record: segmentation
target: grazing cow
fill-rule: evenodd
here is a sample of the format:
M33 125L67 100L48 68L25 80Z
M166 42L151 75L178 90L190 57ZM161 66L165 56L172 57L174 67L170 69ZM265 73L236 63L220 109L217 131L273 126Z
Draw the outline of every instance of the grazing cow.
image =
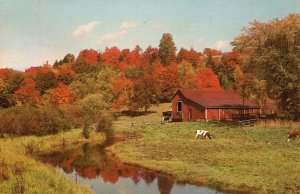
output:
M195 138L197 138L199 135L205 137L205 139L210 138L208 139L212 139L212 137L208 131L204 130L196 130L196 134Z
M295 130L297 131L291 131L288 137L287 142L290 142L291 140L295 140L297 136L298 138L300 135L300 130Z

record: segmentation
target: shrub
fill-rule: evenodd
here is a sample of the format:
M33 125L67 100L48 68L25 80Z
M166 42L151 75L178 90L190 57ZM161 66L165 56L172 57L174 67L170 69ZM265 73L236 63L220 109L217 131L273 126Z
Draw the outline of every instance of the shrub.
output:
M105 114L103 115L101 115L98 122L97 129L96 127L97 132L104 132L111 131L112 129L112 115L108 114L110 115Z
M4 109L0 111L0 117L1 121L0 126L0 133L6 133L12 135L39 135L54 134L60 131L65 131L71 128L70 120L66 114L62 111L58 109L50 108L46 107L42 108L30 107L16 107L12 108Z
M83 132L82 130L82 135L87 139L90 137L89 124L85 123L84 122Z

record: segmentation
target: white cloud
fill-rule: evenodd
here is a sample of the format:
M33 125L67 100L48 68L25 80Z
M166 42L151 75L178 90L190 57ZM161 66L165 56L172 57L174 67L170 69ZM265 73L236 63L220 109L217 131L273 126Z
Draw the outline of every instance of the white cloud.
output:
M97 43L100 44L104 42L115 41L121 38L126 34L127 34L127 31L125 30L121 30L123 31L120 31L112 33L108 33L103 35L98 39Z
M220 40L216 41L213 45L212 48L219 50L226 51L228 51L232 49L232 45L231 47L230 42L229 40Z
M124 22L120 25L120 29L122 30L126 30L130 29L135 28L139 25L138 24L134 22Z
M4 66L0 66L0 69L6 69L8 67Z
M99 23L100 22L94 21L90 22L89 23L78 26L72 33L72 36L75 37L83 37L89 34Z
M161 29L165 27L165 24L163 23L154 23L150 25L150 28L153 29Z

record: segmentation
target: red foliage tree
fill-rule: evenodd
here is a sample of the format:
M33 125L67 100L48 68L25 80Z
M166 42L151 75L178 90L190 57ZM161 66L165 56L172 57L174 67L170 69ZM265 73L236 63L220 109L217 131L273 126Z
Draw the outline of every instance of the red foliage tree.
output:
M3 80L8 78L9 77L13 74L13 72L6 68L2 69L0 69L0 79L4 79Z
M141 60L141 63L143 67L147 67L159 59L158 53L158 49L156 48L154 48L150 46L143 52Z
M218 78L214 73L211 68L206 68L206 69L200 72L196 78L196 83L197 81L198 88L211 88L217 90L223 90L221 86Z
M99 52L95 50L91 49L90 50L86 49L84 50L82 50L79 54L77 58L77 60L83 60L87 63L93 65L100 63L98 62L98 58Z
M209 56L209 55L212 56L222 55L222 52L221 51L209 48L205 48L203 52L204 55Z
M104 52L102 54L102 59L106 65L107 64L108 64L114 67L117 67L119 62L120 62L121 52L117 47L113 47L109 48L106 48Z
M39 92L36 88L36 86L35 81L31 78L25 78L24 82L25 84L15 91L13 97L14 101L18 104L23 104L35 105L39 102L40 98L41 97Z
M196 51L192 48L189 50L182 48L181 48L177 56L177 62L179 63L183 61L183 60L187 61L193 65L194 67L201 62L201 59L202 53Z
M76 74L73 70L71 65L69 64L65 65L62 65L59 70L58 68L56 71L56 75L58 80L66 84L70 84L74 79L76 75Z
M128 105L130 99L130 95L132 95L133 85L134 85L133 81L127 78L126 78L124 73L120 73L116 79L112 80L113 89L112 92L114 96L115 101L114 99L113 105L112 105L114 109L119 109L124 107Z
M163 66L159 63L154 63L153 66L154 69L153 80L158 80L158 86L160 94L160 101L169 101L172 96L179 87L180 80L180 76L178 70L177 64L176 63L172 63L168 66L165 67Z
M71 103L73 100L73 96L71 94L70 90L68 86L61 82L59 83L58 83L57 87L53 89L52 93L51 94L51 100L54 105L67 104Z
M234 51L224 54L223 59L222 57L225 66L230 69L233 70L238 66L242 63L241 62L239 58L239 53L237 51Z

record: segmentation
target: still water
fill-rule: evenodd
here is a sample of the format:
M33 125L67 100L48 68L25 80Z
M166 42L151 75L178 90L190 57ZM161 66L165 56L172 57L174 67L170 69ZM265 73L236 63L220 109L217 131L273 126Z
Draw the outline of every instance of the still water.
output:
M92 146L87 144L77 149L64 149L45 155L40 156L40 159L44 162L50 164L55 167L57 171L79 184L82 184L90 187L94 193L105 194L210 194L221 193L217 191L206 187L193 185L185 183L179 183L173 178L167 175L137 167L121 164L116 159L103 149L103 146Z

